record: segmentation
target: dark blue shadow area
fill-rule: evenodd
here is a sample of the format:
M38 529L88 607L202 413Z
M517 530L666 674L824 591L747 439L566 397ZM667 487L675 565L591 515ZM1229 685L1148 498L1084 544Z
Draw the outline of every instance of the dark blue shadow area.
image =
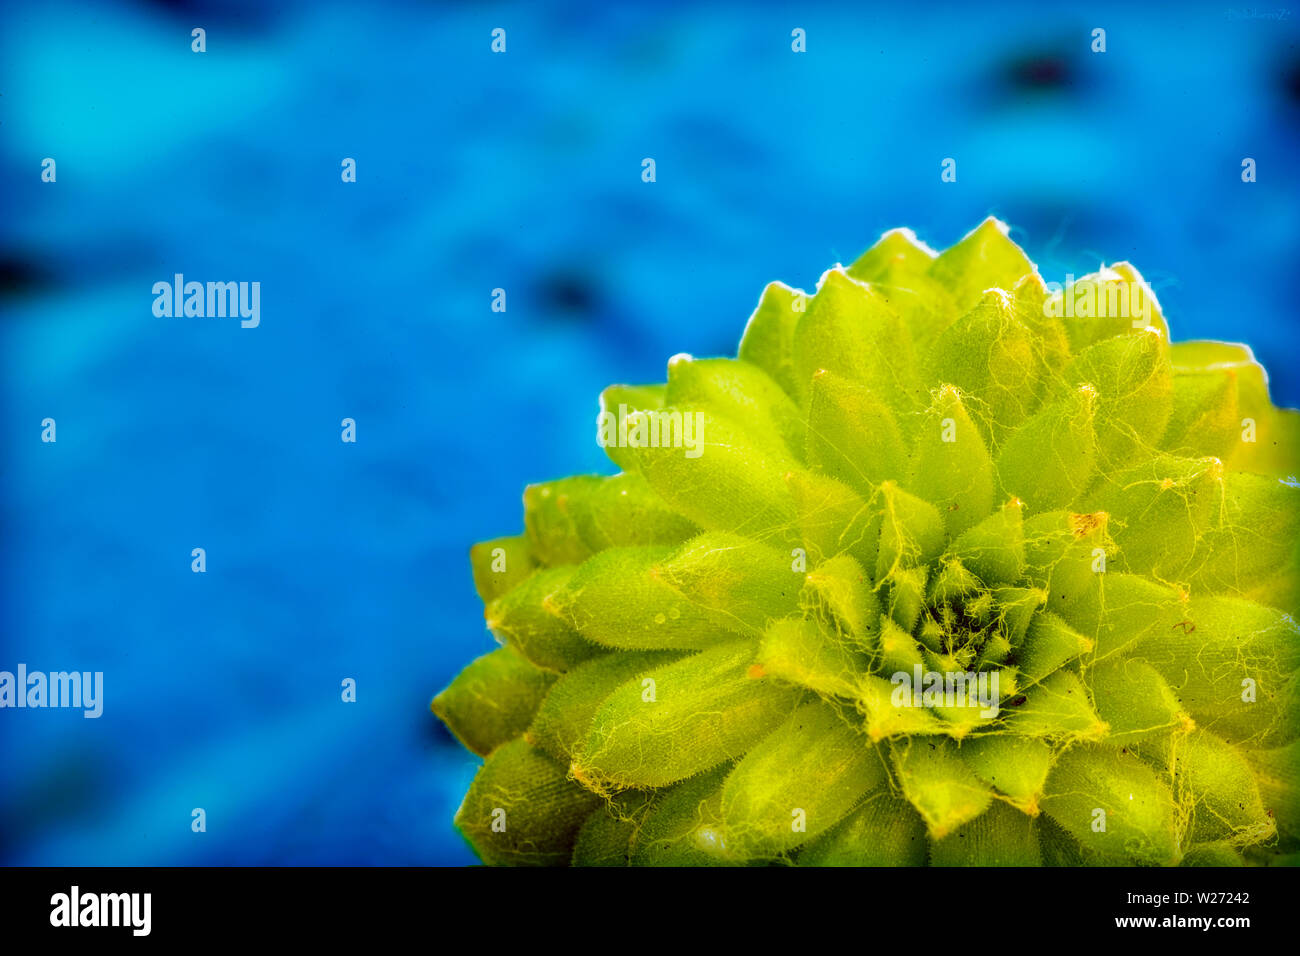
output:
M907 224L934 247L948 246L990 213L1003 217L1049 281L1128 258L1152 281L1177 338L1226 337L1249 343L1269 368L1277 401L1300 403L1292 277L1300 257L1300 52L1297 25L1211 4L798 4L274 4L52 4L6 5L0 15L0 268L4 541L0 669L103 671L104 716L90 721L74 710L0 710L0 863L466 863L474 859L449 822L477 765L427 714L428 699L470 658L492 647L466 564L472 541L519 530L524 483L609 467L592 438L596 393L612 381L659 381L671 353L730 354L764 283L777 278L810 289L827 266L853 258L885 229ZM179 272L194 280L261 282L261 325L242 329L237 318L155 317L151 287ZM958 160L958 183L940 183L942 158ZM507 53L489 51L492 28L507 29ZM358 182L340 182L342 158L356 158ZM206 29L207 53L191 53L191 28ZM807 53L790 52L793 28L807 30ZM207 573L191 572L191 549L206 549ZM190 832L194 807L207 810L207 833ZM642 158L656 159L657 183L641 182ZM1242 158L1257 161L1258 182L1241 182ZM1107 52L1090 52L1094 27L1107 30ZM492 289L507 290L507 312L490 311ZM357 443L340 441L342 419L356 420ZM57 443L40 442L44 418L57 421ZM41 182L43 158L57 160L57 182ZM357 702L340 700L343 679L356 679Z

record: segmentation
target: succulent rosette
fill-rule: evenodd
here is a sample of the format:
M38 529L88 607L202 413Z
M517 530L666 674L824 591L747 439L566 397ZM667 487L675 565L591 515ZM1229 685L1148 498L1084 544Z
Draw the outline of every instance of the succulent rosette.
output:
M814 294L769 284L745 330L737 358L671 359L665 385L612 386L602 394L598 434L620 474L578 476L531 486L524 493L524 533L475 545L470 559L490 630L504 645L473 662L433 701L432 709L483 762L455 822L487 864L1110 865L1232 865L1294 862L1300 844L1297 602L1300 413L1272 406L1264 371L1245 346L1206 341L1174 343L1151 290L1130 264L1115 264L1064 288L1047 286L1002 224L990 219L940 255L903 230L890 231L849 267L827 271Z

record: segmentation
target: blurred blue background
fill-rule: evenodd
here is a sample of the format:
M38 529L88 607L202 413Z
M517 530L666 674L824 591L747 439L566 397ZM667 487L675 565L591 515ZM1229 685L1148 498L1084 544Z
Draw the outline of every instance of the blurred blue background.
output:
M9 864L460 864L474 859L449 823L477 764L429 716L426 703L468 659L491 648L465 556L472 541L519 530L524 483L608 467L591 434L597 392L611 381L660 381L669 354L730 354L764 283L776 278L811 289L825 267L853 258L885 229L907 224L934 247L948 246L990 213L1003 217L1049 281L1128 258L1153 282L1178 339L1216 335L1249 342L1271 372L1275 400L1297 405L1295 271L1300 258L1300 54L1296 13L1286 6L1084 4L592 4L54 3L4 5L0 20L0 351L4 363L0 668L103 670L104 717L54 710L0 710L0 861ZM154 318L151 284L180 272L192 279L261 281L261 327L241 330L236 319ZM942 158L958 160L958 183L940 183ZM341 158L357 159L358 183L340 182ZM492 28L507 29L507 54L489 52ZM207 29L207 53L191 53L191 28ZM193 547L207 549L207 574L190 572ZM1242 158L1258 161L1258 183L1241 183ZM357 420L358 443L340 442L342 418ZM39 441L44 417L57 419L57 444ZM40 182L42 158L57 159L57 183ZM340 702L342 678L357 679L357 703ZM493 288L507 289L508 312L489 311ZM207 810L207 833L190 832L193 807ZM1092 28L1107 30L1107 52L1090 52ZM657 160L657 183L641 182L642 158ZM807 30L807 53L791 52L793 28Z

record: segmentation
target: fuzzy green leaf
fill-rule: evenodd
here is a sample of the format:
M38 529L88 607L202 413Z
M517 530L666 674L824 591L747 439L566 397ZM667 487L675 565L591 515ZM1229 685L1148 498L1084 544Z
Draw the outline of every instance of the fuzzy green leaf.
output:
M485 756L502 744L520 735L528 726L557 677L554 673L538 669L511 647L505 646L478 658L464 669L431 703L431 709L469 750Z
M537 568L525 535L492 539L473 545L470 552L471 567L476 590L481 600L486 604L505 593L530 575Z
M961 759L957 745L946 738L930 737L891 743L890 749L895 775L905 797L921 815L933 840L941 839L977 817L987 809L992 798L990 790Z
M563 769L519 738L496 749L487 759L472 784L455 818L456 825L488 865L554 866L568 864L577 833L598 802L598 798L567 779Z
M1104 746L1084 746L1070 749L1060 757L1049 776L1042 805L1045 812L1073 837L1088 855L1110 863L1136 861L1151 865L1171 865L1179 860L1173 795L1157 773L1133 755Z
M776 857L791 850L839 822L868 793L886 781L883 756L828 703L816 701L797 708L786 721L749 751L727 778L722 790L722 809L728 848L750 859Z
M807 460L811 468L845 483L868 498L883 481L904 476L907 453L901 431L889 406L867 386L823 369L816 372L812 378L807 435Z
M798 399L803 394L805 386L797 380L794 364L794 334L800 319L806 306L806 297L780 282L772 282L765 288L759 303L747 324L738 349L738 357L761 368L793 398Z
M931 851L931 866L1021 867L1040 867L1042 859L1032 817L1000 801L994 801L987 811L943 838L934 842Z
M562 672L602 652L601 648L586 640L557 614L552 598L566 587L575 570L571 565L557 568L539 570L486 607L485 615L489 629L504 643L509 643L538 667Z
M567 766L572 761L576 747L587 740L595 714L605 699L623 684L633 683L640 687L640 678L680 656L670 652L634 652L607 655L582 663L561 677L549 690L528 727L527 738L535 747Z
M943 516L948 536L955 537L985 519L993 509L994 483L993 465L980 430L971 419L961 394L957 389L946 385L939 390L918 431L908 486L910 491L934 505Z
M835 867L871 867L922 866L926 864L928 843L924 822L910 804L893 796L886 790L878 790L869 795L860 807L834 828L809 842L799 853L798 861L801 866Z
M641 683L621 685L600 705L586 742L574 759L573 774L586 785L602 789L665 786L714 767L742 753L777 726L801 698L802 691L766 677L754 665L755 648L749 640L719 646L648 673Z

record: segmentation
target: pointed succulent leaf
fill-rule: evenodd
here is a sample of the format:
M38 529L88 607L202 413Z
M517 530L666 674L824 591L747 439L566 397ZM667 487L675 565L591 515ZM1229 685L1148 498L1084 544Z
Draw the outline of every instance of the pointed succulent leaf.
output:
M633 418L646 424L647 443L653 439L651 415L660 417L661 442L630 448L632 460L660 498L695 523L707 530L728 531L760 539L785 541L793 536L794 504L784 477L797 463L777 448L775 441L750 437L744 426L709 410L667 408ZM662 433L674 427L677 422L684 440L677 446L662 440Z
M584 475L528 486L524 495L527 537L532 553L547 566L579 563L597 552L611 547L678 543L687 539L699 530L694 524L670 509L650 488L642 475L631 473L609 477Z
M493 539L473 545L470 552L471 565L475 586L481 600L486 604L505 593L530 575L537 567L525 536L520 535Z
M799 538L808 559L818 564L842 554L853 556L864 568L875 569L879 549L882 514L874 499L869 503L846 484L828 476L809 471L796 469L787 474L786 479L793 499Z
M566 778L565 770L518 738L500 747L489 756L475 778L457 814L454 822L484 861L490 865L553 866L568 864L579 828L599 802L597 797Z
M922 407L922 389L907 328L882 297L867 284L852 279L841 269L832 269L825 274L795 332L795 371L805 390L809 388L815 374L824 369L872 388L897 416Z
M959 309L970 309L990 289L1013 290L1022 277L1036 270L1025 254L1009 237L1009 226L990 216L957 243L938 256L931 266L930 275L949 290Z
M754 643L744 640L713 648L650 672L639 683L621 685L599 706L586 741L576 754L571 771L577 780L598 790L665 786L710 769L743 752L772 730L802 697L802 691L765 676L754 664Z
M904 473L907 453L902 434L891 409L867 386L823 369L816 372L812 378L807 435L807 462L814 470L846 483L865 497L870 497L877 486Z
M1094 429L1097 401L1095 388L1085 384L1053 402L1044 405L1007 439L999 451L996 465L1004 495L1021 499L1035 512L1045 512L1064 507L1075 499L1089 484L1094 473L1096 458L1096 439Z
M1101 340L1130 333L1135 329L1151 328L1168 339L1168 328L1153 291L1129 263L1120 263L1079 279L1053 295L1048 307L1052 314L1060 318L1069 336L1072 349L1078 352Z
M927 709L902 701L897 693L901 685L883 677L868 675L859 682L856 704L862 714L867 735L873 741L895 738L927 737L931 735L947 735L954 729Z
M1165 771L1172 782L1174 799L1187 818L1182 825L1184 843L1191 845L1228 840L1241 846L1257 844L1275 837L1277 825L1264 806L1252 767L1239 749L1211 733L1199 729L1189 733L1151 738L1140 745L1140 753L1159 769Z
M988 516L993 507L995 488L993 465L980 430L970 416L960 390L946 385L940 388L917 433L915 449L912 458L912 473L908 485L910 491L937 507L944 518L948 536L956 537Z
M796 709L787 720L751 749L726 778L722 792L722 811L728 848L750 859L776 858L833 826L846 816L866 794L885 783L886 776L883 758L858 730L850 726L833 705L815 700Z
M987 585L1013 585L1021 580L1026 564L1023 517L1025 503L1013 498L994 513L963 532L952 544L950 553Z
M598 645L629 650L662 649L698 649L722 643L735 636L723 625L733 623L732 619L710 615L708 609L666 581L658 569L673 556L673 548L664 547L608 549L587 560L568 577L566 584L549 598L551 612L589 641Z
M1221 523L1222 463L1217 459L1186 459L1161 454L1121 471L1089 499L1089 512L1129 516L1123 526L1114 529L1115 569L1140 573L1161 580L1186 580L1193 564L1200 539Z
M981 434L991 443L999 443L1033 411L1042 380L1048 372L1037 334L1020 320L1014 293L1000 288L993 288L984 292L977 305L943 331L930 354L930 380L955 386L967 397L979 423Z
M1156 329L1141 329L1132 334L1105 339L1083 350L1063 374L1063 384L1075 390L1090 386L1097 392L1095 420L1098 464L1107 470L1129 464L1136 456L1153 453L1162 437L1173 408L1172 372L1166 339Z
M551 598L551 608L588 640L610 647L630 649L697 649L721 643L739 634L759 635L770 621L796 609L802 576L793 571L782 553L750 539L719 532L706 532L675 548L625 548L605 550L580 566L563 589Z
M1017 665L1026 687L1041 680L1076 658L1092 650L1092 641L1076 631L1057 615L1044 611L1034 616L1022 645L1016 657Z
M485 615L488 627L498 639L513 646L529 660L540 667L561 672L603 652L600 647L585 639L556 612L552 597L565 588L576 569L572 565L537 571L515 587L486 606Z
M989 807L992 797L990 790L961 759L957 744L945 738L935 737L891 743L890 752L896 776L905 797L921 815L933 840L939 840L980 815Z
M869 576L858 561L848 554L842 554L824 562L806 576L801 602L806 613L822 621L839 635L842 642L857 650L870 653L878 647L881 606Z
M1248 742L1259 747L1277 746L1300 736L1295 707L1295 673L1300 666L1300 632L1292 615L1232 596L1193 598L1185 606L1185 616L1167 630L1147 632L1131 655L1148 663L1163 676L1197 724L1234 743Z
M1150 737L1167 737L1175 731L1190 729L1194 724L1177 697L1159 672L1144 661L1112 657L1090 669L1088 675L1098 716L1109 726L1108 741L1115 743L1131 744Z
M679 354L669 361L666 404L673 406L713 409L732 420L763 423L767 428L754 429L755 433L774 432L782 444L782 450L797 458L803 457L805 442L805 419L799 407L761 367L741 360L723 359L696 359Z
M800 852L798 860L801 865L836 867L923 866L927 859L927 838L924 822L910 804L893 796L886 790L878 790L869 796L860 807L830 831L814 839Z
M764 370L792 398L797 400L804 394L804 384L797 379L794 364L794 342L795 330L806 306L806 295L779 282L772 282L764 289L758 305L748 321L738 349L738 357Z
M739 866L744 862L726 846L721 809L721 787L732 765L724 764L715 769L684 781L668 790L652 806L634 835L631 848L631 861L634 866Z
M1242 429L1236 378L1230 369L1181 369L1175 364L1173 368L1173 401L1170 419L1161 443L1163 448L1176 455L1190 457L1214 457L1228 460L1236 450Z
M556 674L536 667L511 647L505 646L478 658L464 669L431 703L431 709L469 750L483 756L524 732L556 679Z
M1108 730L1091 703L1087 689L1078 676L1069 671L1057 670L1026 690L1024 702L1016 705L1008 717L1006 726L1012 733L1063 741L1094 740L1103 738Z
M870 659L838 633L819 620L809 620L791 617L774 622L760 641L755 661L765 674L812 691L826 698L838 697L852 699L856 697L859 682L868 672Z
M620 426L632 413L659 410L665 406L666 384L639 385L612 385L603 390L599 397L599 411L597 419L597 432L600 436L606 428L612 427L617 435ZM636 458L624 443L616 441L612 443L602 441L602 447L613 462L624 470L635 470Z
M892 482L886 482L879 490L879 505L882 515L875 573L876 581L882 580L893 570L927 565L942 551L945 538L943 517L933 505L903 490Z
M960 752L963 759L979 778L1009 799L1011 803L1027 814L1038 815L1038 804L1055 756L1050 744L1039 738L1021 737L1004 734L989 734L975 737L962 743Z
M1001 801L994 801L986 811L947 836L934 842L931 852L931 866L1034 867L1042 865L1042 858L1033 818Z
M896 285L901 281L912 281L926 274L933 264L936 254L918 240L914 233L905 229L893 229L888 231L846 269L847 274L853 278L868 282L885 282Z
M1085 854L1102 862L1136 861L1149 865L1173 865L1179 858L1175 804L1173 795L1161 775L1133 754L1098 745L1071 748L1060 757L1050 773L1042 805L1045 812L1082 847Z
M587 739L595 714L605 699L623 684L636 683L639 687L641 677L680 656L672 652L648 651L606 655L584 662L559 678L545 696L532 719L526 737L532 745L566 766L572 761L576 748Z

